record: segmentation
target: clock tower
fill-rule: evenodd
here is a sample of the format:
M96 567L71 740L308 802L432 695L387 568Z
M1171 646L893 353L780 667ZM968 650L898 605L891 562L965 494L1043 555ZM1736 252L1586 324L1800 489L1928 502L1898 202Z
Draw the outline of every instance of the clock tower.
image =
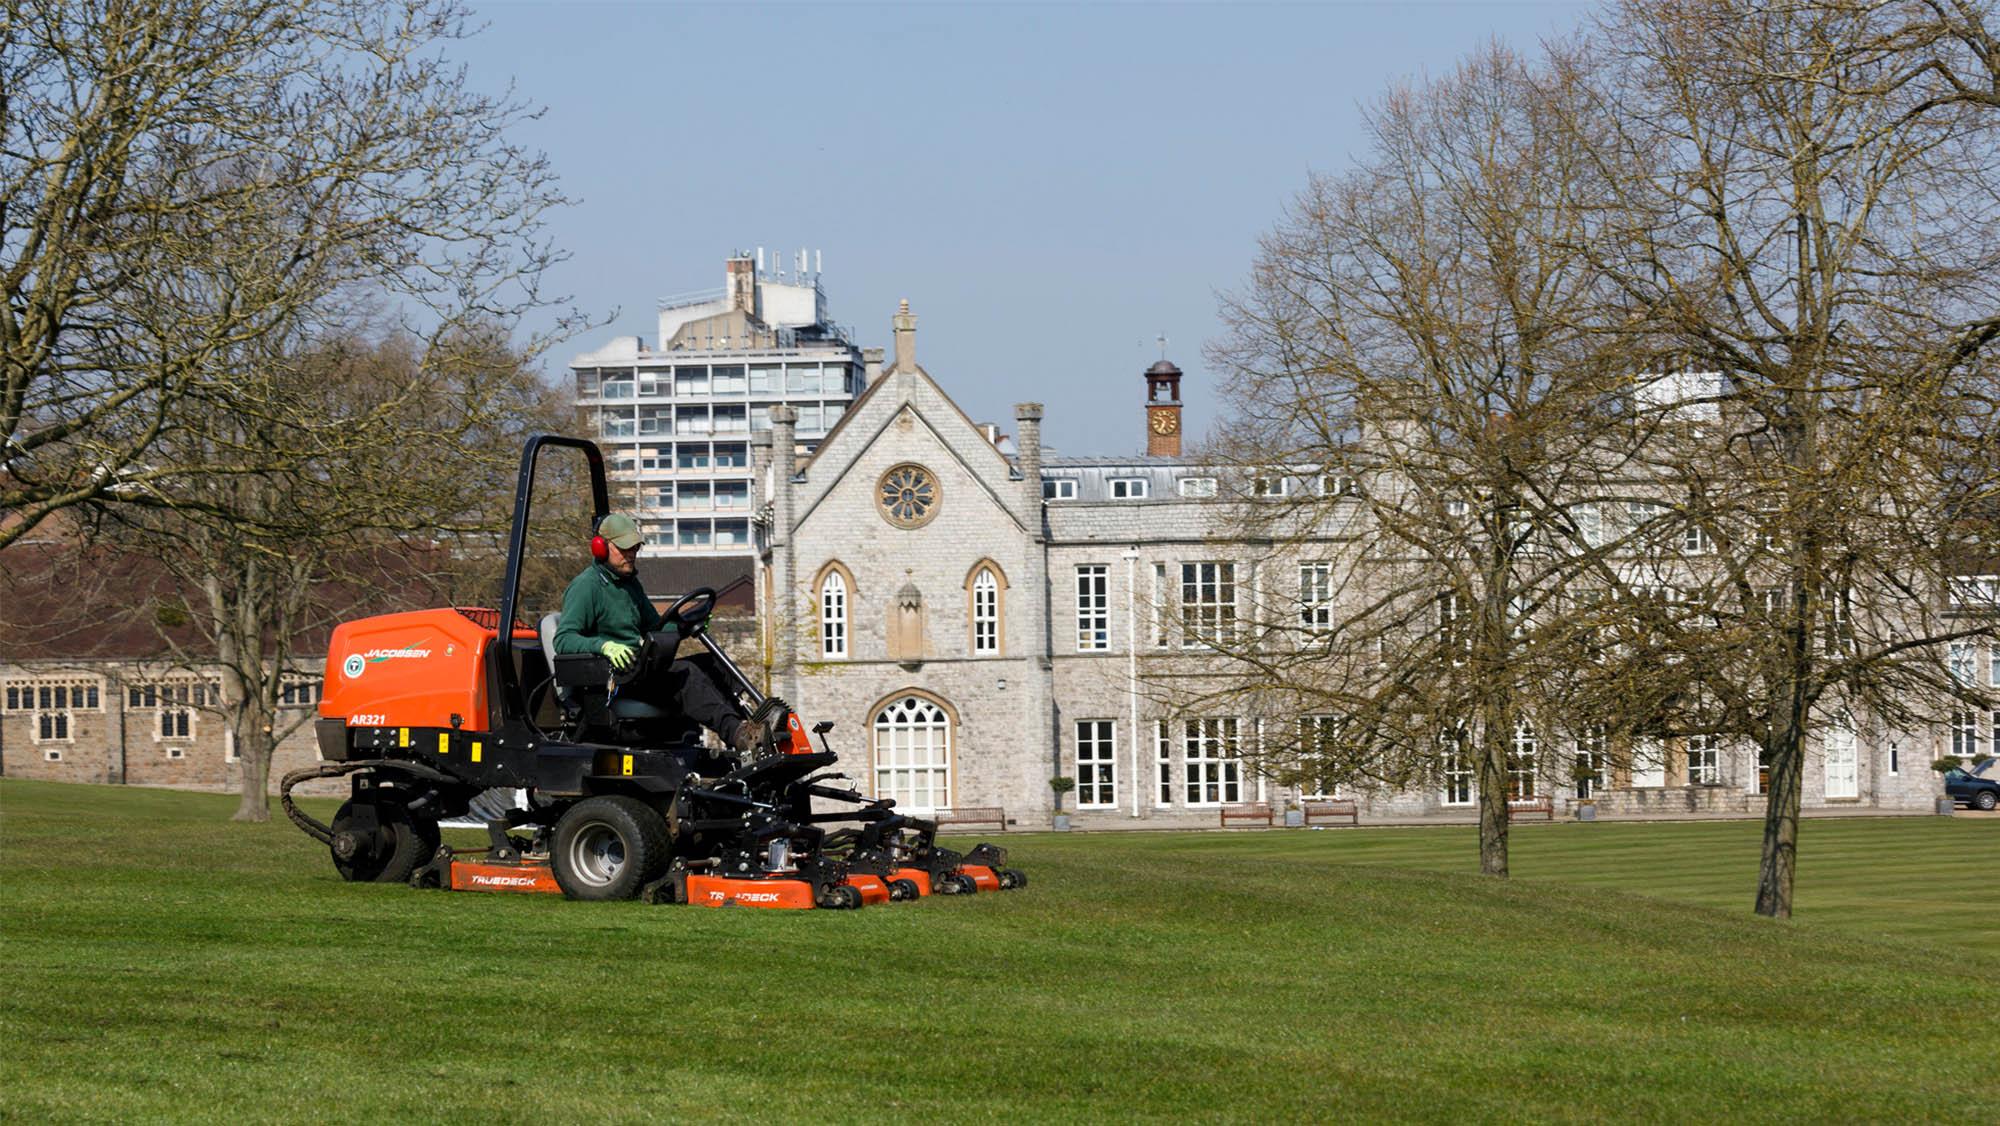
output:
M1145 373L1148 395L1146 412L1147 430L1147 455L1152 456L1180 457L1182 453L1180 383L1183 371L1164 358L1150 366Z

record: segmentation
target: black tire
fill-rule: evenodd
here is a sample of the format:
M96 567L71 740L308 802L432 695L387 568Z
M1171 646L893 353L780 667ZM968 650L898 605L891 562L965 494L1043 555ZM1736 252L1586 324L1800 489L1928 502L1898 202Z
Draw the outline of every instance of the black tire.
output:
M568 898L595 901L629 899L664 872L669 859L667 828L661 813L637 799L620 795L591 797L573 805L556 823L550 858L554 876Z
M978 884L972 876L960 874L953 877L956 881L959 895L975 895L979 890Z
M1024 889L1028 883L1028 878L1026 874L1020 870L1016 869L1009 869L1012 875L1013 881L1013 889L1016 890Z
M347 801L337 811L331 826L335 839L331 849L333 863L343 879L352 882L406 883L414 870L435 855L440 839L436 821L416 818L400 802L385 800Z
M2000 799L1996 799L1995 793L1991 791L1983 791L1973 797L1971 804L1982 811L1993 811L2000 803Z
M920 888L914 880L903 878L893 880L889 882L892 900L901 901L909 901L918 899L921 895Z

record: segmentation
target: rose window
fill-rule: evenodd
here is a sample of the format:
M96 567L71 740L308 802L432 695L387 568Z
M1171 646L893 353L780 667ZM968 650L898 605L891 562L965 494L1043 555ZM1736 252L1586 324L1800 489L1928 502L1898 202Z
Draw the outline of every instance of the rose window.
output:
M891 523L900 527L911 528L922 526L935 515L939 498L939 487L933 475L922 466L906 463L890 468L880 480L878 499L882 513Z

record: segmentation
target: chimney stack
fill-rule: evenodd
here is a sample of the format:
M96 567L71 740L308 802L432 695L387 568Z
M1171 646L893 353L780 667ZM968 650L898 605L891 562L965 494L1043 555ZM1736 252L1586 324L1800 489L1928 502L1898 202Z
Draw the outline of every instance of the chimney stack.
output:
M894 357L892 371L916 371L915 347L916 318L910 311L909 302L906 298L901 300L898 312L893 319L893 335Z
M1015 405L1017 452L1017 464L1022 475L1024 521L1031 535L1039 539L1042 531L1042 500L1040 424L1043 416L1043 405L1039 403L1021 403Z
M727 260L725 289L729 310L755 313L755 262L748 253L739 252Z

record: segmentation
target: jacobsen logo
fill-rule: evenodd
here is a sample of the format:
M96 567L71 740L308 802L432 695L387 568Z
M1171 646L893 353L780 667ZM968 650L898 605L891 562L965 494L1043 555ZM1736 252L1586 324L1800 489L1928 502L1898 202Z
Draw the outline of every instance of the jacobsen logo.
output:
M490 886L507 887L530 887L537 886L539 882L536 878L527 876L489 876L476 874L471 877L474 884Z
M377 663L392 659L421 659L430 657L432 651L428 649L410 648L398 649L372 649L363 654L369 663Z

